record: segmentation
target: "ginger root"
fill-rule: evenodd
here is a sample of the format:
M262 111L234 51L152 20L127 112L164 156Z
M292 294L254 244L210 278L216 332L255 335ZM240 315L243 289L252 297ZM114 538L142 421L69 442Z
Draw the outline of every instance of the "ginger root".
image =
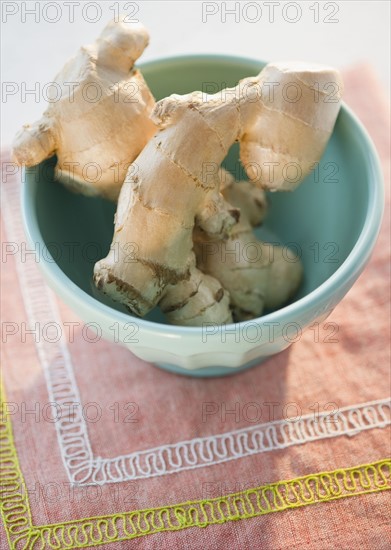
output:
M132 313L143 316L158 304L172 323L199 326L204 322L226 323L232 321L230 303L237 320L260 315L264 307L272 308L283 304L297 288L303 271L300 262L289 262L282 247L271 247L255 239L251 229L260 223L266 211L266 201L262 188L273 190L291 190L299 184L319 160L330 136L340 107L342 83L339 73L330 68L297 63L269 63L257 76L243 79L237 86L212 95L195 92L183 96L173 95L156 103L140 72L133 66L148 44L149 36L142 24L128 24L122 19L107 25L94 44L82 47L55 78L56 94L40 120L21 129L13 143L12 159L21 165L33 166L57 154L56 177L69 188L87 195L99 195L118 202L112 246L107 256L94 265L94 280L97 287L114 299L124 303ZM222 185L219 168L234 141L240 141L240 158L251 183L230 180ZM256 261L240 253L250 246L260 254ZM239 261L233 261L228 250L239 246ZM205 247L214 245L218 253L205 255ZM220 261L223 255L230 261Z
M240 218L226 240L212 241L201 231L195 231L194 236L197 264L200 270L218 279L230 295L230 301L235 320L240 321L260 316L265 308L274 309L282 306L296 291L302 279L302 265L299 259L294 257L286 248L261 242L255 237L252 228L261 224L267 212L267 199L264 191L247 181L236 182L231 174L222 169L223 196L231 204L240 209Z
M82 47L74 58L68 61L62 70L55 78L56 90L61 90L61 99L51 102L40 120L31 125L25 125L15 137L12 154L14 161L21 165L34 166L53 155L57 154L56 177L67 186L86 195L100 195L113 200L117 199L128 168L157 129L149 117L154 105L154 99L140 72L133 65L148 44L149 36L142 24L130 24L120 20L108 24L94 44Z
M196 268L194 254L190 267L190 278L179 281L177 284L167 286L159 302L159 306L171 324L186 326L200 326L204 323L208 322L221 324L232 323L232 315L230 309L230 300L228 292L223 288L220 282L214 277L208 275Z
M120 195L116 217L113 244L108 256L94 265L95 281L98 287L113 298L121 301L135 314L144 315L161 301L163 308L171 310L172 302L166 293L171 292L174 284L179 290L180 300L175 300L176 304L186 301L195 290L201 277L205 285L211 284L210 288L215 300L227 305L224 311L219 310L218 322L223 322L230 317L228 300L221 300L225 293L219 284L194 269L193 230L196 223L212 238L225 238L238 218L238 212L225 202L220 195L220 178L218 173L205 177L205 164L220 165L233 141L237 138L240 127L239 112L234 102L225 103L218 97L210 96L207 102L202 94L196 92L183 96L173 95L158 102L153 110L152 119L161 129L148 143L130 168ZM126 261L126 247L130 241L135 243L135 252L131 262ZM194 317L194 321L202 322L202 316ZM209 298L201 308L211 305ZM115 258L114 249L119 251L119 257Z
M254 99L252 108L247 109L244 122L245 130L240 146L240 158L250 180L265 189L276 191L292 190L298 186L319 161L330 137L340 108L343 83L339 72L326 66L296 62L280 62L267 64L257 77L245 79L238 85L242 87L242 95L252 95Z
M313 102L307 91L302 103L293 107L283 94L274 106L266 103L260 91L271 74L286 85L286 74L300 82L304 74L311 83L320 75L332 73L321 67L302 69L282 70L276 65L267 66L257 77L243 80L234 88L212 95L195 92L182 96L174 95L157 102L150 118L160 129L148 143L130 167L119 198L112 248L107 257L99 261L94 268L95 283L102 291L125 304L133 313L143 316L159 303L169 313L175 310L176 322L200 324L205 320L201 314L205 305L211 314L213 310L210 300L216 281L209 279L194 268L193 237L194 229L201 230L207 239L221 241L216 246L225 248L224 239L233 239L241 246L254 242L251 225L257 223L256 196L249 202L250 184L229 185L222 198L220 191L220 174L208 167L219 167L234 141L241 141L241 156L250 179L267 187L264 183L254 178L254 166L262 160L268 137L262 118L272 125L270 143L275 139L275 156L283 165L287 159L294 158L301 170L299 182L303 179L313 162L318 161L337 116L339 105ZM240 265L225 266L217 261L198 261L198 266L218 279L226 291L231 291L231 301L238 319L259 315L264 306L275 307L285 302L297 288L301 278L301 263L287 262L281 247L273 249L272 260L266 258L265 248L271 249L268 245L256 241L255 246L262 253L256 265L250 267L248 259ZM191 297L201 278L210 291L206 303L197 295L199 313L193 309L182 318L181 307L190 307ZM292 189L290 180L272 181L272 189ZM230 201L241 207L243 218L235 228L236 233L229 237L232 228L238 220L238 211L231 206ZM134 243L136 251L131 262L126 261L126 245ZM218 309L218 322L229 317L226 309ZM221 296L220 288L214 298L218 303ZM113 249L119 250L119 258L115 258ZM180 300L175 297L176 286ZM257 276L250 275L257 270Z

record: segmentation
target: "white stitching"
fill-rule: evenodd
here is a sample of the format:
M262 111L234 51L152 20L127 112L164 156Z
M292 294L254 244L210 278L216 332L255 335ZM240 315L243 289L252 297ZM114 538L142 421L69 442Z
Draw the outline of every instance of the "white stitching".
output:
M304 416L296 422L280 420L223 433L165 445L112 458L94 457L88 436L87 426L82 414L81 401L66 340L62 334L60 342L54 343L40 341L36 344L38 355L44 370L50 400L64 406L69 411L69 403L76 403L75 417L65 416L55 423L60 450L65 469L71 483L82 485L119 482L165 475L212 465L268 451L344 435L353 436L363 431L375 428L383 428L391 423L391 398L345 407L333 415L338 422L324 422L330 413L320 413L316 421L313 414ZM18 277L28 319L30 325L51 321L60 322L58 307L51 292L43 281L35 262L30 259L22 266L19 258L16 262ZM19 211L19 190L15 181L3 183L4 214L8 235L18 244L24 240Z

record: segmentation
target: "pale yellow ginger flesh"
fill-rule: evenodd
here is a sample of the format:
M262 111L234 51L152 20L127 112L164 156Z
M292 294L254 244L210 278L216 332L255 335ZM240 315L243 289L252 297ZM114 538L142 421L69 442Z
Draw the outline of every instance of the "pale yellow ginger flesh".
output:
M247 320L260 316L265 308L274 309L280 307L289 300L297 290L302 278L302 266L300 259L296 257L285 247L263 243L255 237L252 228L261 224L267 211L267 199L264 191L247 181L235 182L233 177L223 169L221 173L224 198L231 204L240 209L240 219L233 228L228 238L224 240L212 241L202 231L195 231L194 236L197 263L200 270L218 279L224 288L228 291L235 321Z
M34 166L53 155L57 155L56 177L67 186L86 195L100 195L116 201L130 164L131 164L157 129L149 117L154 105L154 99L140 72L133 66L148 44L149 36L142 24L130 24L120 20L108 24L94 44L81 48L75 57L69 60L53 81L61 88L61 99L51 102L40 120L31 125L25 125L14 139L12 154L14 161L21 165Z

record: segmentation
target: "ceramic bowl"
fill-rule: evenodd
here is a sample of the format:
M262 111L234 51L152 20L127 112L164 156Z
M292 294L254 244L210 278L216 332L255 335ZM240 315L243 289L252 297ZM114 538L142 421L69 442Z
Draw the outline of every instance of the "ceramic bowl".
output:
M30 242L40 244L41 257L39 264L48 282L62 299L87 323L97 323L104 337L126 346L137 356L173 372L197 376L216 376L237 371L259 363L299 340L304 330L315 323L323 323L354 283L368 262L379 230L383 208L383 188L378 158L373 145L364 128L348 108L343 105L328 146L318 167L293 193L276 193L272 195L269 216L257 235L266 240L275 240L296 250L304 264L304 280L294 300L284 307L252 321L223 326L183 327L167 325L159 311L154 311L144 319L135 318L121 306L99 295L91 281L94 262L106 255L111 242L113 227L114 205L104 200L74 194L53 180L54 158L26 172L22 195L25 228ZM221 56L187 56L163 59L140 65L141 69L156 98L160 99L172 93L184 93L201 89L208 91L235 85L240 78L257 74L264 65L261 61ZM238 151L234 146L227 159L226 166L238 176ZM72 256L69 243L75 243Z

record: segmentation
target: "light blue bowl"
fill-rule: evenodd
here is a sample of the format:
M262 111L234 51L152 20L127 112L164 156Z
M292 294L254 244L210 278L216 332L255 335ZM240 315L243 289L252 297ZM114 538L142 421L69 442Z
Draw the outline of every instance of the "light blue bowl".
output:
M307 178L295 192L272 194L269 217L258 235L267 240L277 234L281 243L294 247L301 255L305 274L303 283L293 303L253 321L221 327L190 328L167 325L158 310L141 320L131 316L123 307L98 295L91 280L94 262L107 254L112 239L114 205L103 200L72 194L53 179L54 158L27 171L22 196L25 227L30 243L38 243L41 256L39 264L48 282L63 300L86 322L98 323L105 338L123 343L136 355L167 370L195 376L217 376L238 371L261 362L266 358L281 351L300 338L301 333L315 322L323 322L352 286L368 262L379 231L383 209L383 184L377 154L367 132L348 108L343 105L332 137L317 170ZM260 61L224 56L187 56L159 60L142 65L141 69L156 98L160 99L172 93L186 93L194 90L220 88L233 85L241 78L257 74L264 64ZM227 167L240 177L237 150L234 146L226 162ZM74 258L68 254L73 241Z

